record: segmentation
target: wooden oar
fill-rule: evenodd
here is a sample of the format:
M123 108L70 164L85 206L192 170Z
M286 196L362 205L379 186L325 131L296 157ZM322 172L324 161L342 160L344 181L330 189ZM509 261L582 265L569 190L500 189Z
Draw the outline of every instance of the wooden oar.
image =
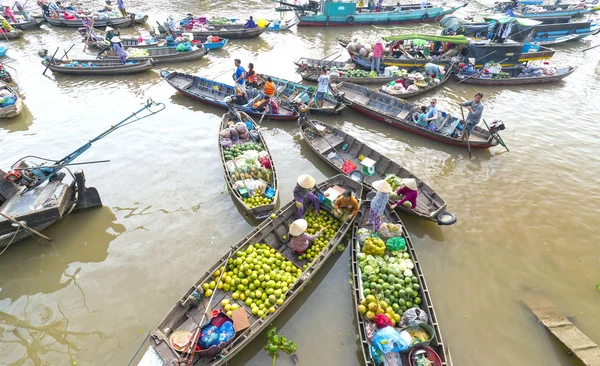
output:
M467 139L467 143L469 155L470 158L472 158L471 148L470 147L470 143L469 138L470 140L470 135L467 128L467 123L464 114L463 106L461 104L461 112L464 124L464 132L466 133Z
M44 235L32 228L26 225L12 217L0 212L0 216L4 217L7 220L27 231L40 237L48 241L52 241L50 238Z
M88 30L88 36L85 43L83 51L85 52L89 41L92 34L92 30L95 22L95 19L93 19L89 29Z
M586 48L587 49L582 50L582 52L586 52L587 51L595 48L600 47L600 44L590 47Z
M57 49L52 57L48 62L48 64L47 64L45 69L42 74L45 75L45 73L49 67L50 63L54 61L54 58L59 49L57 46Z

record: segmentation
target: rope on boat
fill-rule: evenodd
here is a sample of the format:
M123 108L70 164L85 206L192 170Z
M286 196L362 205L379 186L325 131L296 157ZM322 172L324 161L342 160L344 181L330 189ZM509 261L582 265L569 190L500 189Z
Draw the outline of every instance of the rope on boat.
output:
M19 232L21 228L19 227L17 227L17 229L13 237L6 247L0 253L1 256L8 248L13 242Z

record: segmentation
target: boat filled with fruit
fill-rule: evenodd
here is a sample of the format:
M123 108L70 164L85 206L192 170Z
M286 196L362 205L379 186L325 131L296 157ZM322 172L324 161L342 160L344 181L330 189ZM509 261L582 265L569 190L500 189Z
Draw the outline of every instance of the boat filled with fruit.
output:
M219 135L219 149L226 182L233 197L244 209L247 213L257 220L263 220L269 216L274 209L277 202L279 190L276 169L270 152L255 122L248 114L232 109L222 117Z
M351 266L353 293L361 346L366 366L372 366L384 364L395 365L423 365L434 366L451 365L450 357L443 342L439 324L421 268L408 233L398 215L387 205L379 228L375 230L369 220L371 201L366 200L362 203L353 227L351 246Z
M343 222L335 222L332 212L335 200L345 190L350 190L356 198L362 195L362 185L343 175L337 175L316 186L315 193L325 192L318 214L304 217L309 224L305 231L322 231L319 242L314 241L312 246L300 256L290 246L290 236L297 218L298 211L295 201L291 201L253 230L210 267L182 296L155 329L151 332L150 345L140 361L144 365L173 365L180 361L186 364L217 366L225 364L271 324L284 308L290 304L309 282L335 250L347 231L351 228L354 217L348 218ZM315 212L310 201L309 211Z

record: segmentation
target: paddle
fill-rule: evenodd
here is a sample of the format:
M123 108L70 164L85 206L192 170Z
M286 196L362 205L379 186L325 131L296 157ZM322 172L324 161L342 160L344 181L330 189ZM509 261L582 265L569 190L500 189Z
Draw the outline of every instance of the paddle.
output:
M469 133L467 127L467 123L464 114L463 106L461 104L461 112L464 124L464 132L466 133L467 139L467 143L469 155L470 158L472 158L471 148L470 147L470 143L469 139L470 139Z
M45 75L45 73L49 67L50 63L54 61L54 58L59 49L57 46L57 49L52 57L48 62L48 64L47 64L45 69L42 74Z
M85 52L89 41L92 34L92 30L95 22L95 19L93 19L89 29L88 32L88 36L85 43L84 47L83 52Z
M583 50L582 51L582 52L586 52L587 51L595 48L600 47L600 44L587 48Z

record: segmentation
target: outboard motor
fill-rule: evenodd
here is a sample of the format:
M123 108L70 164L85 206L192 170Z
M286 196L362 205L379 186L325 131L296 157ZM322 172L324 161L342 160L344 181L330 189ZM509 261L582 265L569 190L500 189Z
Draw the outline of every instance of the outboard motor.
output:
M500 120L496 120L492 122L489 127L489 132L492 134L494 134L505 129L505 127L504 123Z

